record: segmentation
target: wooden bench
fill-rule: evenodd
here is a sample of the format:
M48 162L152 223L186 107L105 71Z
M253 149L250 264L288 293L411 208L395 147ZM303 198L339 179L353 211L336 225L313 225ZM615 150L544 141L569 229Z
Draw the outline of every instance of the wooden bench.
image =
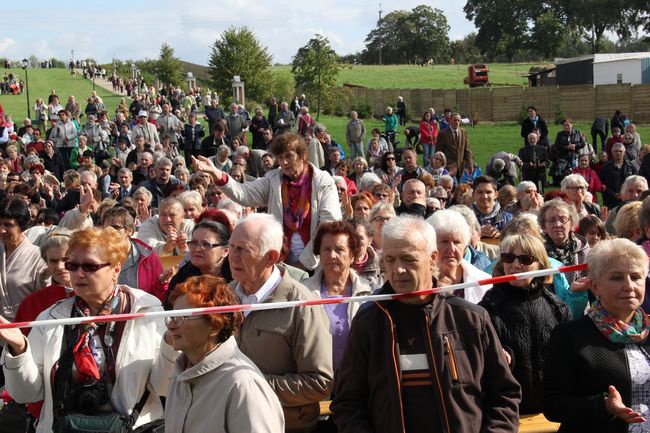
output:
M554 433L558 431L560 424L548 421L543 414L538 414L534 415L525 415L520 417L520 422L519 433ZM331 415L330 405L331 401L322 401L320 404L320 416L326 416Z

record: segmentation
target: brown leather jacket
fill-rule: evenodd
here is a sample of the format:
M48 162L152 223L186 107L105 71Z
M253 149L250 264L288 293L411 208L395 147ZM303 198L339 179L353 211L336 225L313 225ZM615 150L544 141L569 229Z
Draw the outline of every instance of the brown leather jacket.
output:
M440 417L441 425L439 431L452 433L489 432L518 432L518 407L521 397L521 391L504 360L501 345L485 310L458 297L435 295L431 303L423 308L429 331L428 359L435 391L435 408L428 402L422 402L422 414ZM396 342L395 325L390 310L390 301L374 303L361 308L352 324L336 387L332 410L340 433L388 432L392 433L405 432L401 393L401 371L398 362L399 348ZM379 293L393 293L393 289L386 283Z

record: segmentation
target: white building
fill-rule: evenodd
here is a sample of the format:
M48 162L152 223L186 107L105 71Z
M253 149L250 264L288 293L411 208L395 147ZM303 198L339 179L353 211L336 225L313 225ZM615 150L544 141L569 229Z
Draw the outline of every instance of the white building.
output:
M613 84L650 84L650 52L639 52L637 53L619 53L590 55L567 59L555 59L557 70L557 85L592 84L596 85Z

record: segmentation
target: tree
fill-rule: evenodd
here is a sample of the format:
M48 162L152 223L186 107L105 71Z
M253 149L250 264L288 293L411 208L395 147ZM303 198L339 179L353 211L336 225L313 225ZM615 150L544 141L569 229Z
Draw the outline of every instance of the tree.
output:
M424 64L432 59L435 63L448 63L450 55L450 45L448 34L450 28L442 11L425 5L420 5L409 11L400 10L389 13L377 23L377 27L370 32L365 39L366 49L362 55L362 62L367 63L379 63L379 54L381 50L381 63L390 64Z
M174 49L165 43L161 46L159 59L154 63L154 72L162 84L167 85L177 85L182 84L183 76L182 66L178 58L174 57Z
M294 75L297 87L302 89L305 93L312 97L316 94L317 108L317 120L319 117L321 96L326 88L334 86L336 82L336 78L341 69L338 55L331 47L327 38L317 33L305 46L301 47L293 58L291 71Z
M208 65L212 84L221 94L230 94L232 87L232 76L240 76L245 83L247 96L254 100L260 101L264 98L266 89L271 87L273 78L271 70L272 58L267 49L257 39L254 33L245 26L238 28L231 26L221 34L212 47L212 51Z
M548 11L538 16L536 20L531 39L531 48L541 53L545 59L549 59L555 56L562 44L563 28L562 22L555 13Z
M457 64L468 64L484 62L484 58L481 53L476 44L477 32L472 32L460 40L452 41L450 45L451 47L451 55Z

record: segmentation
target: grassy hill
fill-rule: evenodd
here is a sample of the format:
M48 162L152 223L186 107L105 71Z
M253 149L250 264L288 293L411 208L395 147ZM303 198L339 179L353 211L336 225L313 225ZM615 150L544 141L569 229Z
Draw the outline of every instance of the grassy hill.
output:
M84 110L85 106L85 100L92 94L93 88L92 81L85 79L79 74L73 79L67 69L30 69L28 71L30 102L33 117L33 107L37 98L42 98L47 104L47 98L53 90L60 97L61 103L65 106L69 95L73 95ZM26 92L21 95L0 95L0 103L4 108L5 112L10 114L22 124L22 120L27 114ZM103 100L109 112L114 112L119 104L120 97L96 85L96 92ZM25 80L25 71L21 69L10 69L5 71Z

